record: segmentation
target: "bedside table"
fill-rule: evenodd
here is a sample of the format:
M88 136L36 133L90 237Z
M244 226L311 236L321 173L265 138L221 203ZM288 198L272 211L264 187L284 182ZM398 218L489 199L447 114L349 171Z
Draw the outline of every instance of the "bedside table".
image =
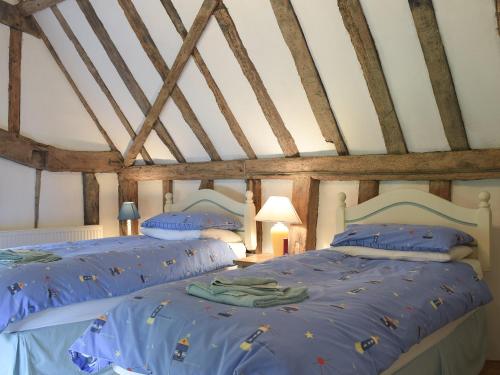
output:
M269 260L273 258L275 256L272 254L252 254L254 255L250 255L245 258L237 259L232 262L240 268L244 268L254 264L260 263Z

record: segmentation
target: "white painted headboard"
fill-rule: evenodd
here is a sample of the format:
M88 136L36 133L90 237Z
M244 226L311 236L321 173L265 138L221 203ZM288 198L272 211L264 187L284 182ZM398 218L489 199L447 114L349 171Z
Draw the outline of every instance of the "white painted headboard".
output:
M483 270L490 271L491 218L491 212L489 202L491 195L487 192L481 192L478 197L478 208L474 209L465 208L454 204L433 194L417 190L411 190L401 189L382 194L356 206L346 207L346 194L342 192L338 194L338 204L336 214L336 224L335 233L343 232L347 225L355 223L391 223L406 224L439 225L459 229L471 235L476 239L478 250L478 256Z
M240 233L247 250L255 250L257 246L256 229L256 224L255 219L256 211L253 199L253 191L246 191L246 201L243 203L236 201L220 193L210 189L202 189L194 192L182 201L173 203L173 197L172 193L165 193L165 203L164 212L179 212L183 211L194 212L215 212L228 214L237 218L243 223L243 229Z

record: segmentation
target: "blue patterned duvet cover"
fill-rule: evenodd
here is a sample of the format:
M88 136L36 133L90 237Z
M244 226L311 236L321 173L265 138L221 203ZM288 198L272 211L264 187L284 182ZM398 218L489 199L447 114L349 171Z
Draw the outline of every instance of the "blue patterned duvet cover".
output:
M0 333L10 323L24 318L33 313L53 307L58 307L80 302L128 294L147 287L202 274L231 265L235 257L234 253L226 243L216 240L165 241L145 236L133 236L43 245L18 248L50 252L59 255L63 259L49 263L33 263L8 266L0 266Z
M462 263L436 263L383 260L370 260L347 256L331 250L319 250L296 256L279 258L241 270L223 272L225 277L254 276L275 278L284 286L308 286L310 298L299 304L265 308L247 308L218 304L187 295L185 287L194 280L209 282L210 275L151 288L138 293L92 324L72 346L70 352L74 363L87 372L95 372L111 364L142 374L166 375L199 374L277 375L332 374L377 374L386 369L404 352L434 331L491 300L491 295L485 283L479 279L469 265Z

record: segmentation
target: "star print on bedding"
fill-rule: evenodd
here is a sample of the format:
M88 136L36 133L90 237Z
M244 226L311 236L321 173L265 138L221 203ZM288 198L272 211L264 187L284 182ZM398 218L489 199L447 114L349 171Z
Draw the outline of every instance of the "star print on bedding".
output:
M56 260L46 263L38 262L20 263L0 267L0 332L4 330L8 324L22 319L34 313L53 307L59 307L80 302L123 295L154 285L198 275L232 265L236 256L227 243L216 240L200 240L166 241L144 236L134 236L34 246L28 248L38 254L48 253ZM20 251L26 248L17 248L11 250Z
M101 321L97 320L69 349L73 361L80 369L92 373L113 365L142 374L156 375L171 374L181 375L194 374L263 374L286 375L321 374L378 374L391 366L400 355L422 339L450 322L491 301L491 295L485 283L479 279L470 265L457 262L450 263L373 260L351 257L332 250L320 250L290 257L282 257L241 270L225 271L218 275L230 279L244 277L276 279L282 287L308 287L309 298L300 303L266 308L253 308L221 304L187 295L184 288L192 282L208 283L214 277L208 275L153 287L137 293L108 313Z

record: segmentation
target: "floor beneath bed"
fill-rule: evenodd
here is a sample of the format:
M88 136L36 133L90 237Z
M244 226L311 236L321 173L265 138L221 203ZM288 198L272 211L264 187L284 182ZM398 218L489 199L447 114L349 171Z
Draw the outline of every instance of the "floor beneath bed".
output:
M486 361L485 365L482 371L481 371L480 375L500 375L500 361Z

